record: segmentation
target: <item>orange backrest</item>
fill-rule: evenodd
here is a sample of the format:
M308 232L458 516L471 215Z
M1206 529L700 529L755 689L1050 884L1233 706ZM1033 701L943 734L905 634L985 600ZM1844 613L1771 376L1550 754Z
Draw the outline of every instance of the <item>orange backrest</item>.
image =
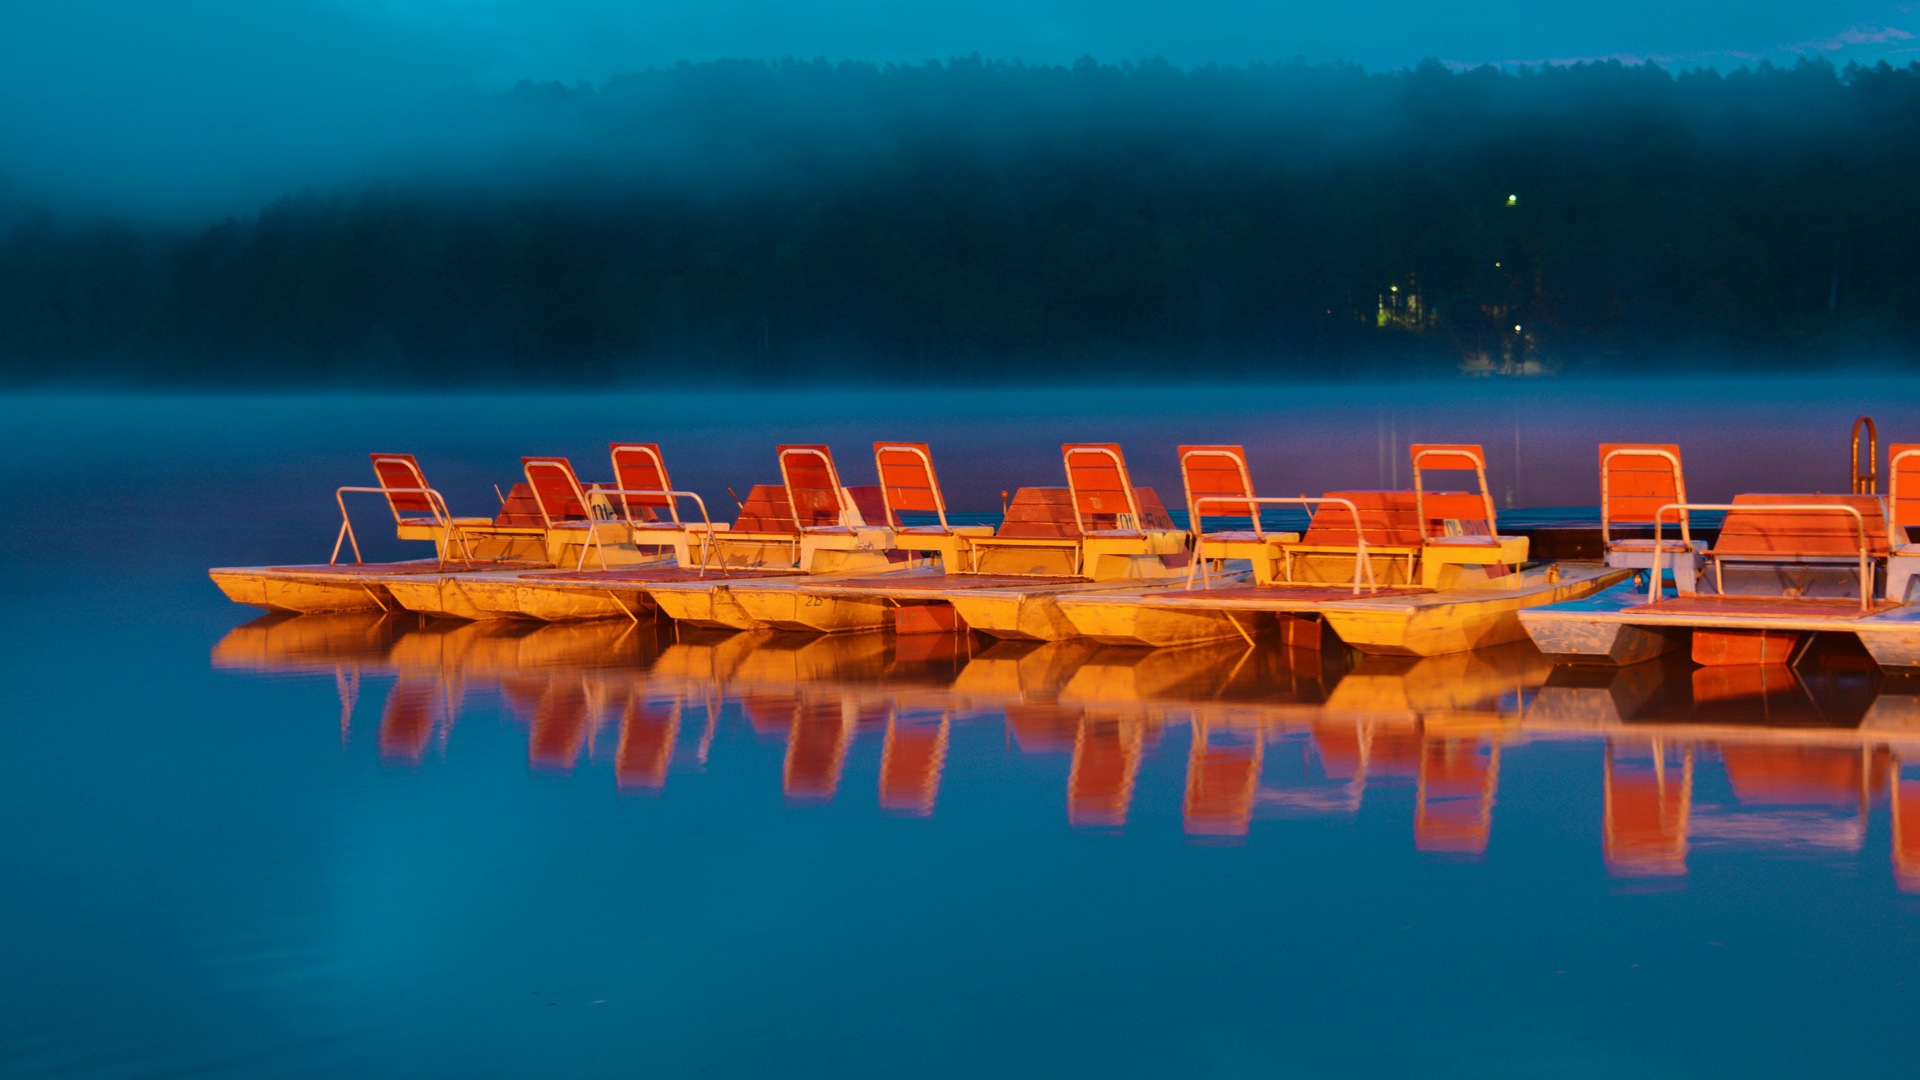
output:
M1031 539L1079 539L1081 530L1072 511L1071 493L1066 489L1052 488L1021 488L1016 491L995 534L998 538Z
M1613 523L1652 524L1661 506L1686 500L1679 448L1672 444L1601 444L1599 448L1602 522L1603 535ZM1684 510L1668 514L1664 524L1671 526L1686 520Z
M1062 444L1062 454L1077 522L1082 532L1118 528L1118 515L1130 515L1138 528L1139 512L1120 448L1117 444Z
M888 519L896 520L899 511L936 513L943 528L946 524L944 502L927 445L920 443L891 443L875 442L874 447L876 467Z
M434 514L436 510L430 497L424 491L428 486L415 457L409 454L372 453L370 457L377 478L396 517L408 514Z
M1447 523L1455 521L1461 535L1497 535L1494 509L1485 474L1485 454L1478 444L1413 444L1409 446L1419 516L1429 537L1449 535L1451 530ZM1440 492L1426 490L1425 474L1432 471L1451 472L1473 471L1477 480L1477 492Z
M823 445L781 445L778 449L778 458L795 525L800 528L841 525L844 507L841 489L829 448Z
M1316 505L1302 541L1303 545L1333 547L1355 547L1363 534L1368 546L1405 548L1422 546L1424 534L1418 515L1416 493L1407 491L1346 491L1326 493L1328 498L1340 498L1351 502L1359 509L1360 533L1356 535L1353 512L1340 503L1324 503Z
M511 485L492 524L499 528L540 528L544 526L539 504L535 499L530 485L523 481Z
M673 488L660 451L656 443L610 443L610 454L616 488L625 491L669 492ZM623 495L620 500L630 516L641 516L646 520L653 520L650 510L669 508L672 502L670 496L662 495ZM639 509L643 514L634 514Z
M1153 488L1141 486L1132 488L1138 513L1138 524L1141 529L1168 531L1173 530L1173 525L1168 514Z
M1869 556L1887 554L1887 527L1880 499L1872 495L1841 495L1745 494L1734 497L1713 549L1713 554L1758 557L1777 556L1783 559L1857 557L1860 550L1860 531L1863 527ZM1858 525L1850 514L1820 511L1765 511L1740 509L1770 505L1848 505L1861 514Z
M1243 447L1236 445L1207 445L1203 446L1179 446L1179 453L1189 515L1189 528L1197 533L1201 530L1201 516L1249 516L1256 533L1260 529L1258 507L1248 502L1213 501L1222 496L1253 498L1255 494ZM1196 508L1202 498L1210 499L1204 507Z
M561 521L586 519L588 515L582 489L569 460L563 457L523 457L523 468L533 495L548 525Z
M788 502L787 489L780 485L755 485L748 493L733 527L734 532L774 533L792 535L797 533L791 508Z
M1907 538L1906 529L1920 524L1920 444L1896 444L1889 447L1889 466L1888 511L1895 540L1904 544Z

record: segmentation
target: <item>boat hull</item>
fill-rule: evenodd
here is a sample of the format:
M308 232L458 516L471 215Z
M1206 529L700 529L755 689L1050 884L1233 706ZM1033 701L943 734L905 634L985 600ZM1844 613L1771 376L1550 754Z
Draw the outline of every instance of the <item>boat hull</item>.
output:
M1278 632L1291 644L1311 646L1318 641L1318 622L1351 647L1370 654L1424 657L1466 652L1524 640L1528 634L1518 618L1520 610L1586 597L1625 577L1627 572L1596 567L1573 569L1543 568L1487 583L1487 587L1376 598L1331 591L1323 597L1303 597L1294 591L1268 599L1239 590L1233 598L1209 596L1205 590L1059 598L1058 604L1076 632L1104 643L1158 648L1184 646Z
M380 582L339 577L321 580L283 576L244 568L209 570L209 577L231 601L274 611L319 614L392 610L396 604Z

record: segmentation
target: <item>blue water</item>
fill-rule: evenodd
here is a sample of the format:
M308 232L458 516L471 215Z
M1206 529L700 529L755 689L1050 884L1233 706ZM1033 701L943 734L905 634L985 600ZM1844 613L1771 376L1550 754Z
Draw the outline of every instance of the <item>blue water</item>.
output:
M772 480L774 441L827 441L850 463L874 437L930 441L955 505L987 511L1005 487L1056 483L1059 440L1120 440L1140 481L1176 493L1175 442L1247 442L1261 486L1290 493L1393 482L1389 453L1417 440L1485 442L1502 506L1587 506L1599 439L1680 441L1695 497L1845 486L1847 422L1871 410L1892 442L1920 431L1913 385L1806 383L1374 387L760 397L181 398L43 395L0 399L12 508L0 521L9 578L0 893L0 1074L8 1076L913 1076L1798 1075L1902 1069L1920 965L1920 877L1896 859L1892 799L1920 779L1907 684L1833 663L1786 684L1715 681L1681 666L1590 687L1514 650L1449 667L1211 650L1181 658L951 642L930 652L781 638L740 643L611 627L465 631L380 621L257 621L205 581L206 566L323 559L334 535L333 486L367 482L366 450L414 450L457 509L487 506L527 452L598 461L609 438L661 441L678 481L724 505L724 487ZM1616 800L1660 757L1669 822L1650 855L1606 828L1610 758ZM1579 705L1604 699L1631 727L1581 731Z

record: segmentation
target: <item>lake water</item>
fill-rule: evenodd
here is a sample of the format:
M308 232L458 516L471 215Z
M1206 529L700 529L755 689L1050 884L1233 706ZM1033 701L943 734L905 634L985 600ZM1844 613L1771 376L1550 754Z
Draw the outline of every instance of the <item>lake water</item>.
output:
M1281 494L1402 482L1408 441L1481 441L1503 507L1590 506L1599 440L1678 441L1696 499L1754 490L1846 490L1848 422L1870 411L1888 443L1920 435L1920 383L1459 384L1364 387L772 395L363 397L18 396L0 399L14 510L0 518L12 564L5 650L0 1075L11 1076L1357 1076L1790 1076L1904 1069L1920 980L1920 688L1836 648L1796 674L1661 664L1609 676L1555 670L1525 646L1415 663L1233 646L1161 653L939 637L704 635L620 624L492 627L356 618L263 618L222 598L205 567L324 560L337 524L332 488L368 482L367 450L414 451L457 510L488 507L526 452L599 462L610 438L660 441L678 482L726 506L725 487L773 480L776 441L830 442L851 482L868 482L873 438L929 441L955 506L991 512L1004 488L1058 482L1060 440L1121 441L1139 481L1176 494L1175 443L1245 442L1260 486Z

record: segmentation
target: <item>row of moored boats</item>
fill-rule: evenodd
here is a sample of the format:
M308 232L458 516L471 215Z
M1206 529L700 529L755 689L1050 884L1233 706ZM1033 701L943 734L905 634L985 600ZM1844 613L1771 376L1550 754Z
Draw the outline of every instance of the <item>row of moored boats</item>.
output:
M1065 486L1019 488L991 526L949 508L925 443L874 443L875 485L847 486L828 446L780 445L780 483L752 486L732 521L718 521L698 493L675 489L657 444L612 443L609 481L585 482L566 457L529 457L492 516L457 516L411 454L372 454L375 485L338 488L341 528L328 564L212 569L211 576L234 601L295 612L382 611L467 619L670 619L695 626L810 631L979 632L997 637L1171 647L1242 638L1316 649L1333 638L1365 652L1428 657L1526 639L1563 661L1624 665L1683 648L1704 664L1792 663L1817 633L1853 634L1882 667L1920 667L1920 612L1904 602L1920 553L1905 531L1920 520L1920 445L1889 448L1887 495L1871 480L1847 494L1743 494L1724 504L1689 503L1677 445L1602 444L1598 521L1584 530L1502 530L1488 484L1486 456L1477 444L1416 444L1408 448L1413 489L1283 498L1259 495L1241 446L1180 446L1184 518L1177 523L1152 488L1134 486L1119 445L1075 443L1061 447ZM432 543L434 557L391 563L363 563L348 496L383 499L400 539ZM1535 559L1535 545L1584 557Z

